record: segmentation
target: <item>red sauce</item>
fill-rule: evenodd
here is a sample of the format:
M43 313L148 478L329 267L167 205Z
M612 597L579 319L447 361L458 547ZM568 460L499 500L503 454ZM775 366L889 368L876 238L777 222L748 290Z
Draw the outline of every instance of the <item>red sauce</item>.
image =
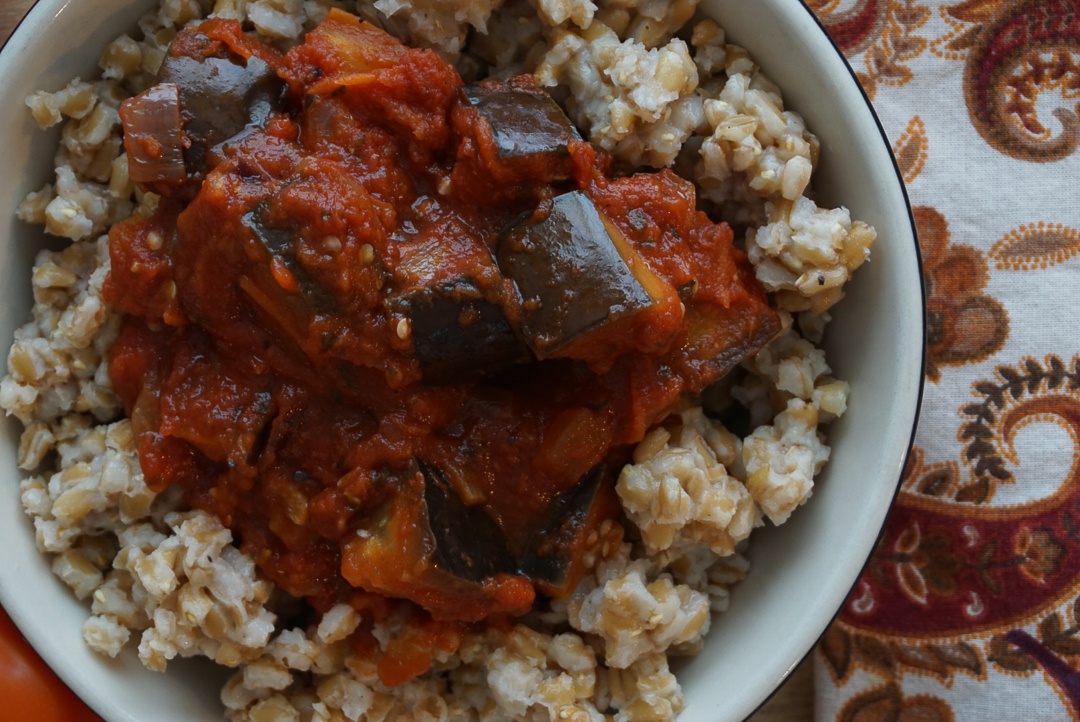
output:
M456 624L526 611L537 593L564 594L581 572L575 560L589 530L614 512L611 481L633 445L685 395L695 395L775 334L778 323L728 227L697 211L694 186L667 171L615 178L609 157L571 134L562 152L501 157L495 121L486 121L455 71L431 51L411 49L345 13L334 11L301 45L283 55L242 35L234 22L215 20L181 34L169 54L267 66L283 83L280 103L263 120L208 150L204 168L192 160L198 138L190 125L187 175L145 184L165 195L152 217L131 217L110 232L112 267L106 294L127 317L110 357L110 374L131 418L147 483L157 490L178 483L192 506L219 516L268 578L321 611L344 600L376 616L403 603L448 624L429 633L427 643L405 638L386 662L386 678L401 681L426 669L431 649L450 644ZM412 292L447 287L461 279L519 335L540 302L523 296L495 258L510 226L543 222L570 191L580 191L612 227L612 242L649 296L642 310L606 323L539 360L512 365L475 378L430 384L409 315ZM521 559L548 533L573 567L559 583L543 583L512 567L469 581L444 572L435 533L424 532L424 515L432 506L417 459L439 471L455 494L495 523L504 558ZM594 468L604 476L590 512L551 528L552 509ZM476 306L456 316L461 331L475 322ZM510 83L522 93L540 93L528 77Z

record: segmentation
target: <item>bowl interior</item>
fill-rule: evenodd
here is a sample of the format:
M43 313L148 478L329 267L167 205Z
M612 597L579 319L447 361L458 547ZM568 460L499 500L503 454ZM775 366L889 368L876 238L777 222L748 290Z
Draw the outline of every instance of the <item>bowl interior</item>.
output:
M69 686L108 722L222 720L222 710L217 691L225 678L212 664L185 661L165 676L145 670L132 650L111 661L90 651L82 640L82 625L88 615L87 603L77 601L67 587L51 574L48 561L36 551L33 527L18 501L17 451L20 427L14 419L5 419L0 454L0 473L4 490L0 503L0 544L6 551L0 563L0 602L32 645ZM6 350L15 330L29 318L32 299L29 272L38 249L59 246L39 229L16 220L15 211L23 196L51 180L52 159L60 137L58 127L43 133L34 122L22 101L36 89L59 90L74 76L89 80L100 74L96 64L105 45L123 32L134 33L139 15L154 4L152 0L112 0L96 2L81 0L41 0L28 14L0 53L0 98L6 111L0 115L0 152L9 171L0 180L0 267L5 269L4 283L0 285L0 337Z
M715 620L703 654L681 666L680 674L688 704L679 722L699 722L745 718L773 691L809 651L843 603L873 547L895 492L913 434L922 381L924 319L918 250L907 200L886 139L851 72L807 7L784 0L759 0L751 6L737 0L704 0L701 8L717 17L732 41L745 47L783 91L786 107L798 111L821 142L821 161L812 181L821 206L845 206L879 231L870 262L856 272L844 300L835 308L824 347L835 375L851 384L848 412L827 431L834 455L816 483L813 498L781 527L757 530L751 538L749 578L734 590L731 610Z
M853 386L848 413L829 431L834 455L810 502L780 528L759 530L753 538L751 575L735 592L730 612L717 618L701 656L677 664L688 702L679 722L738 720L752 713L810 649L842 603L871 549L891 500L909 446L921 384L923 321L917 250L907 205L886 141L846 65L804 6L787 0L704 0L701 11L718 19L733 41L745 46L783 90L787 106L800 112L822 142L822 163L814 179L822 204L845 205L880 231L870 264L860 269L828 332L827 349L834 372ZM46 661L107 721L219 722L221 672L204 663L174 663L166 676L144 670L130 649L113 661L90 652L80 637L87 610L52 573L35 547L33 529L17 501L17 422L7 420L0 456L4 490L0 505L0 602ZM138 15L153 5L155 0L40 0L0 54L0 127L0 151L9 171L0 182L0 265L8 274L0 288L0 337L6 347L15 329L30 316L29 270L35 253L47 243L43 233L14 219L15 208L26 193L48 182L58 131L43 134L24 110L23 99L37 88L58 90L72 77L93 78L100 50L121 32L133 32Z

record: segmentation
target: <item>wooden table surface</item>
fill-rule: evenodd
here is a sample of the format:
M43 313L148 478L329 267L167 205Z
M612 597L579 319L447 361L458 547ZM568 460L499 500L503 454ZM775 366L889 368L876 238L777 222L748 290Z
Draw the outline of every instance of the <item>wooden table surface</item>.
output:
M796 669L789 680L759 712L752 717L750 722L808 722L812 721L813 693L811 662L806 662ZM6 40L16 25L35 0L0 0L0 41ZM60 720L40 720L37 722L63 722Z

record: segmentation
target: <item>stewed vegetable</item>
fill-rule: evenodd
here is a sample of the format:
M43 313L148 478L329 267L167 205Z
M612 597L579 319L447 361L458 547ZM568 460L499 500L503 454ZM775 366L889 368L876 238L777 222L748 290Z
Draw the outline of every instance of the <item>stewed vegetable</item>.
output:
M121 111L132 180L147 185L163 195L190 198L209 169L222 157L221 146L246 128L260 126L280 107L284 97L284 82L262 55L271 57L262 44L249 38L233 26L217 21L206 23L207 33L197 31L180 33L171 44L158 72L156 85L123 105Z
M618 336L628 324L651 313L661 314L678 302L675 290L656 276L615 225L597 207L585 193L576 191L560 195L531 215L511 226L500 239L497 258L502 272L515 282L522 296L523 310L522 333L539 359L560 356L584 359L610 351L604 345L618 348Z
M134 174L144 189L164 195L153 211L112 226L108 297L126 316L108 368L132 421L146 481L156 489L178 484L190 504L220 517L268 578L321 611L343 601L372 616L398 613L457 623L523 613L538 593L559 596L571 592L602 523L614 515L613 478L635 444L687 396L695 396L775 335L780 325L728 227L698 211L693 186L668 171L616 177L608 156L585 141L530 76L465 86L455 70L431 51L408 49L378 29L333 10L301 43L284 54L248 38L234 22L214 19L177 35L156 86L125 104L122 116ZM422 654L384 677L399 682L427 668Z

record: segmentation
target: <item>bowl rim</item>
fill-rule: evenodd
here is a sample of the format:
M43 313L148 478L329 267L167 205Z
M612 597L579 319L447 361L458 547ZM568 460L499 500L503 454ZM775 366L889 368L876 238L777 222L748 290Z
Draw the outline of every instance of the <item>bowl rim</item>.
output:
M916 220L908 189L886 131L870 97L861 83L854 68L821 19L810 7L806 0L798 0L798 4L810 17L841 61L849 76L851 81L858 90L884 144L889 150L889 155L898 186L903 199L913 241L921 303L918 309L921 322L919 380L915 401L912 427L902 460L901 470L893 488L891 501L873 543L870 547L859 571L844 597L844 602L836 610L811 647L777 682L775 687L745 719L749 719L766 705L776 694L796 669L809 660L828 631L842 612L870 562L884 534L888 518L899 496L905 471L911 456L919 425L924 397L927 350L927 301L924 265Z
M798 0L802 12L806 13L843 65L850 81L857 90L876 128L881 141L887 149L899 191L903 200L913 242L919 289L918 315L921 328L919 374L913 409L912 426L901 461L900 472L894 484L886 513L858 573L844 596L844 601L834 612L809 649L776 680L772 690L747 717L751 716L759 710L774 696L795 669L812 655L820 641L842 611L863 573L884 533L887 520L899 494L905 468L912 453L924 399L927 339L926 283L916 221L907 188L887 134L873 103L858 79L853 67L822 21L809 6L806 0ZM49 7L58 13L79 0L35 0L13 27L9 36L0 43L0 68L7 64L14 45L28 31L45 27L50 19ZM92 690L77 679L70 679L65 670L57 669L46 658L46 664L57 673L65 684L98 714L102 713L86 696ZM13 621L22 634L19 616L12 616ZM28 639L37 654L39 646ZM0 589L0 597L6 596L5 590Z

